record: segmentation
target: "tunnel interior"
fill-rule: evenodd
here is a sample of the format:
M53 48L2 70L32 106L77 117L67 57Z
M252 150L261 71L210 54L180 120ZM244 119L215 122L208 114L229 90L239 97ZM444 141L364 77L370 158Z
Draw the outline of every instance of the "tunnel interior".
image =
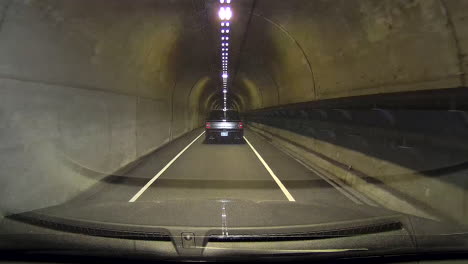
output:
M0 126L1 214L10 214L57 204L71 198L107 175L114 174L122 168L202 126L209 110L222 108L217 7L218 0L61 1L57 0L0 0ZM248 121L292 131L338 147L327 147L331 156L337 160L351 150L363 155L352 161L362 165L369 156L376 163L359 168L372 177L376 165L384 175L380 180L412 171L426 171L428 175L439 168L465 167L467 150L466 131L466 73L468 65L468 1L460 0L334 0L234 0L228 107L240 111ZM457 198L465 209L451 217L461 219L468 215L466 205L466 180L451 176L443 180L461 189ZM432 133L451 140L439 140L436 148L425 151L426 134ZM390 131L383 137L379 131L390 127L395 131L405 131L405 136L394 136ZM444 97L423 97L435 90L448 95ZM418 147L403 154L398 150L412 144ZM427 190L417 190L419 197L429 197ZM417 106L413 119L406 112ZM396 164L397 170L388 169L387 163ZM414 192L410 187L398 186L406 192ZM384 147L393 148L393 152L385 151ZM429 157L437 162L426 163ZM387 140L375 142L375 137ZM386 104L389 97L393 103Z

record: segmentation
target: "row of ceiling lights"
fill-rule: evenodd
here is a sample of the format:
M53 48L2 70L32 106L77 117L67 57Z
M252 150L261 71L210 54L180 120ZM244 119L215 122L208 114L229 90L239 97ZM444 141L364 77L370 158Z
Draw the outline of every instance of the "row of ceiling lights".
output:
M221 5L218 14L221 21L221 50L222 84L222 88L224 103L224 111L228 110L227 109L227 96L228 88L229 66L229 54L231 23L230 21L232 17L232 12L230 4L231 4L231 0L219 0Z

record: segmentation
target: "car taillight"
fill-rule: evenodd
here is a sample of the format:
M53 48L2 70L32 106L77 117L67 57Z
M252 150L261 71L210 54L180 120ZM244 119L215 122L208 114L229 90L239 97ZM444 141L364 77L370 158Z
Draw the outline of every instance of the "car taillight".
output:
M206 122L206 126L204 126L208 129L212 128L211 127L211 123L210 122Z
M239 122L238 125L239 128L243 128L244 127L243 122Z

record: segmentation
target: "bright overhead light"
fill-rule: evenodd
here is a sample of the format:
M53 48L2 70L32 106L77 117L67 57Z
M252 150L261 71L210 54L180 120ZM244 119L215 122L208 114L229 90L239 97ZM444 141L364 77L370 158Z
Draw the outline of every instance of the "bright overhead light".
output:
M226 33L229 33L231 31L228 29L227 28Z
M221 7L218 13L220 19L223 20L230 20L232 16L232 12L230 7Z
M224 25L228 27L230 26L230 23L228 22Z
M226 88L225 90L224 88L223 93L226 94L227 92Z
M223 4L225 0L220 0L220 3ZM230 0L229 1L228 3L230 3Z
M229 78L228 77L228 74L227 73L223 73L222 77L225 79Z
M231 2L231 0L227 0L227 3L230 4ZM219 0L222 1L224 0Z

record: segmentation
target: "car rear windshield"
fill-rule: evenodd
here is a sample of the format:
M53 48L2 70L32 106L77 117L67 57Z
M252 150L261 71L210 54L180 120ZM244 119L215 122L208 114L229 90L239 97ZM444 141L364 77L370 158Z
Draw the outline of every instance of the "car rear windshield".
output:
M240 120L240 117L238 112L236 111L227 111L225 112L221 110L217 110L215 111L211 111L208 118L210 120Z

